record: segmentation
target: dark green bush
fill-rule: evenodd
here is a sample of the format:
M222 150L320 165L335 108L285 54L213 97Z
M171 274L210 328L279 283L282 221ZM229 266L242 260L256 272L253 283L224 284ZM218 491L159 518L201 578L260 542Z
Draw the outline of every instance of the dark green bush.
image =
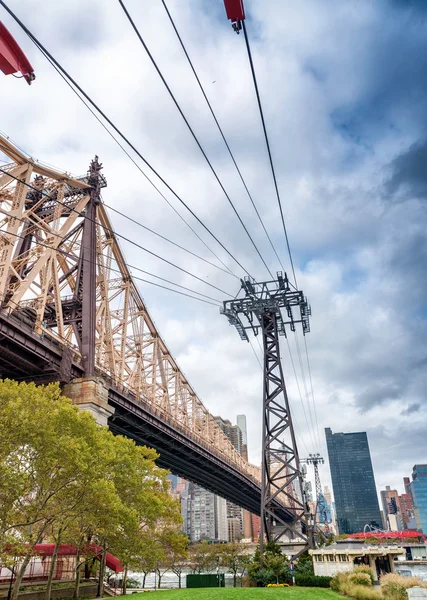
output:
M324 576L306 575L296 575L295 582L297 586L306 587L316 587L329 588L330 586L331 577Z

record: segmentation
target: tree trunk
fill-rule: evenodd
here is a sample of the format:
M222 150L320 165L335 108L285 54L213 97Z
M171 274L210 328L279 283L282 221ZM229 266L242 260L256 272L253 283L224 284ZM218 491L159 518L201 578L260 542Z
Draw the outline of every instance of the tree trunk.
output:
M179 589L181 589L181 572L179 572L178 575L178 579L179 581L178 580L179 585Z
M142 586L144 590L145 588L146 578L147 574L145 571L143 577L143 581Z
M102 597L104 593L104 580L106 561L106 555L107 553L105 549L102 552L100 561L99 578L98 586L97 597Z
M162 575L160 571L160 570L157 571L158 575L158 589L162 588L161 587L161 581Z
M34 546L39 543L48 524L47 521L44 526L43 526L34 542L31 545L23 559L23 561L20 566L17 572L15 582L12 591L11 596L11 600L17 600L19 592L23 577L25 573L27 567L33 555Z
M233 574L233 587L236 587L237 585L237 574L235 571Z
M60 543L61 539L62 529L60 528L58 532L57 540L55 546L51 561L49 573L47 583L45 594L45 600L50 600L53 579L59 548Z
M17 600L19 591L21 585L22 579L25 573L27 567L32 557L32 553L33 547L30 548L32 549L28 551L23 560L16 574L15 582L12 589L11 600Z
M126 563L125 565L122 582L122 595L126 595L127 591L127 583L128 567Z
M75 583L73 597L75 599L79 598L80 578L81 569L80 556L80 546L79 544L77 551L76 560L75 579Z

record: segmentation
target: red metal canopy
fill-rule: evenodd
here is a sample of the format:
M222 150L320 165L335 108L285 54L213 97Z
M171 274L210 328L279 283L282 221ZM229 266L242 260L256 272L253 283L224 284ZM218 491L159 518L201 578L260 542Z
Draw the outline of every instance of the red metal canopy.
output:
M106 566L116 573L123 572L124 568L122 563L118 558L107 552L106 557ZM34 547L34 555L39 556L52 556L56 545L47 543L45 544L36 544ZM58 556L75 556L78 550L77 546L70 544L61 544L58 549ZM103 548L95 544L87 544L83 549L84 551L92 553L98 559L103 549Z
M347 539L382 539L380 540L389 539L398 539L402 540L404 539L415 538L422 539L426 542L426 535L420 532L411 530L403 531L394 531L384 532L380 531L376 532L358 532L360 533L349 534Z
M29 85L35 78L34 71L32 66L18 44L10 33L0 20L0 70L7 75L15 73L19 71L28 83Z

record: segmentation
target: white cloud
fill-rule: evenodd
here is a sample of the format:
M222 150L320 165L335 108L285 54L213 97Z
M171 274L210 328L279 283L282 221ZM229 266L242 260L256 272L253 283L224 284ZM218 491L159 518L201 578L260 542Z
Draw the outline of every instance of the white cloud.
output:
M393 13L386 14L384 2L328 3L328 8L314 0L290 3L272 2L247 2L253 52L299 280L313 307L312 332L308 339L322 449L311 442L285 345L283 355L291 402L302 434L301 453L316 451L326 454L323 430L368 430L378 484L399 486L415 462L426 461L410 435L411 424L420 432L426 423L423 371L413 366L425 358L425 313L416 270L407 266L419 258L410 241L424 235L425 210L418 200L394 206L384 195L382 187L390 160L413 141L417 131L410 92L406 104L391 92L381 118L370 113L384 101L375 95L386 52L401 27ZM9 3L48 48L253 275L265 278L265 271L116 2L27 2ZM103 200L211 260L216 260L175 215L5 13L0 16L26 50L38 76L32 87L10 77L1 77L0 111L3 117L1 127L34 157L80 175L96 152L104 164L108 185ZM221 11L200 0L173 2L167 2L284 264L289 265L242 38L235 36ZM242 412L248 415L250 453L254 460L259 459L262 376L250 346L243 343L214 308L140 284L143 296L173 354L212 413L233 419ZM159 2L128 0L127 5L198 136L273 270L279 267L231 163ZM239 282L185 254L113 214L117 230L234 295ZM127 262L221 299L221 294L124 242ZM182 207L161 183L161 190L211 247L240 277L243 273ZM402 417L401 410L418 401L421 411Z

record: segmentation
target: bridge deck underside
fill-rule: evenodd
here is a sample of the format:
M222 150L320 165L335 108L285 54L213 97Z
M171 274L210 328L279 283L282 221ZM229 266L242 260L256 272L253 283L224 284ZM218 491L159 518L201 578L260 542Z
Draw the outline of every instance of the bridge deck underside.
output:
M116 389L112 384L109 390L109 404L115 409L115 413L109 420L109 427L116 434L120 434L130 437L138 443L154 448L160 455L157 462L160 466L213 492L239 505L256 514L260 513L260 486L233 466L165 422L151 410L147 403L139 401L125 391ZM0 311L0 377L44 383L60 380L61 365L65 349L54 340L34 334L29 325ZM82 376L82 365L72 363L70 375L74 378ZM292 515L284 506L278 503L277 508L278 513L287 520L292 520Z

